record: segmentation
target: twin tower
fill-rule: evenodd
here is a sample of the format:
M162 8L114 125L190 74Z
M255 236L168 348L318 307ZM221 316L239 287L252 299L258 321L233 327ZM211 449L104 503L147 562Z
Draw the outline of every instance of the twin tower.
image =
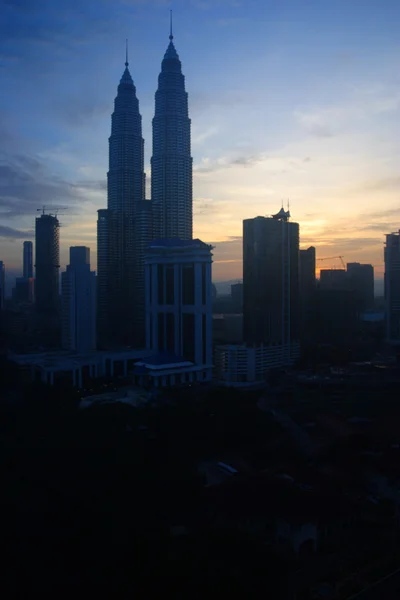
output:
M128 56L115 100L109 144L108 196L107 209L98 210L97 236L98 244L98 334L100 345L128 345L143 346L145 339L145 302L144 257L147 246L153 241L168 238L192 239L193 205L192 183L191 126L188 110L188 96L179 58L174 45L171 31L158 80L158 88L155 94L155 111L152 123L153 141L151 164L151 200L145 199L144 141L142 134L142 120L135 86L129 70Z

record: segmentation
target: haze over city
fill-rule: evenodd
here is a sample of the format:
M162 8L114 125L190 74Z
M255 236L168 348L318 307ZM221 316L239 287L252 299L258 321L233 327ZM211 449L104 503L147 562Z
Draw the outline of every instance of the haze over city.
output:
M0 212L0 254L9 271L21 269L22 240L33 239L36 209L43 205L69 207L61 217L61 267L67 263L69 245L90 246L93 266L96 261L96 210L106 206L106 175L108 168L108 141L113 102L125 63L125 38L129 39L129 63L142 114L148 198L150 193L151 122L160 63L168 43L170 7L174 12L174 39L186 79L192 128L194 211L194 236L214 245L213 280L226 280L242 277L242 219L273 214L289 200L293 218L300 223L301 246L316 245L318 257L343 255L346 262L357 261L373 263L377 277L382 278L384 234L399 229L400 80L399 76L400 44L397 28L400 16L400 5L393 1L339 0L335 2L206 1L123 0L79 3L75 0L57 2L13 0L2 3L0 66L3 92L0 96Z

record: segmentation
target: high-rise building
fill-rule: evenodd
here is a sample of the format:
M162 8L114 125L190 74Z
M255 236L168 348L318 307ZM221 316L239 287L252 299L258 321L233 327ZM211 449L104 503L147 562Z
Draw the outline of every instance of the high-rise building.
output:
M33 277L33 243L30 241L23 241L23 277L27 279Z
M90 249L86 247L70 247L70 263L62 274L62 304L62 348L81 353L91 352L96 349L96 274L90 270Z
M170 41L162 62L161 72L158 79L158 88L155 95L155 112L153 120L153 149L151 161L151 188L153 219L153 239L169 238L192 239L193 204L192 191L191 123L188 111L188 95L185 89L185 79L181 70L181 63L173 43L172 29L169 37Z
M276 344L288 346L288 357L291 343L299 338L299 225L289 221L290 213L282 208L277 214L271 217L257 217L243 221L243 325L244 341L249 344Z
M3 261L0 261L0 309L1 311L4 307L5 297L5 265Z
M370 264L361 264L356 262L354 263L347 263L347 274L350 289L355 292L358 302L359 308L361 311L371 309L374 304L374 267Z
M349 288L348 282L347 273L345 269L320 269L320 279L319 286L321 290L348 290Z
M15 287L13 290L13 301L18 304L33 304L34 300L34 278L17 277L15 283Z
M212 296L211 269L212 259L211 246L199 240L164 239L153 241L148 248L145 259L146 303L146 347L155 353L169 353L192 363L203 373L201 380L210 379L212 370Z
M98 292L99 312L99 332L101 337L109 342L140 345L144 342L144 287L143 238L147 239L147 232L142 230L143 214L150 215L150 204L145 199L144 142L142 135L142 123L136 91L129 69L128 56L125 63L125 70L120 81L114 107L109 145L108 195L107 212L99 210L98 231L98 267L99 287Z
M41 216L36 218L35 237L35 262L36 278L35 295L36 307L39 312L49 314L57 314L59 307L59 269L60 265L59 236L59 222L56 216L43 213Z
M233 311L239 313L243 313L243 283L239 282L231 285L231 298Z
M301 249L299 254L300 262L300 329L302 342L306 342L311 336L311 332L313 324L313 306L315 301L316 285L316 248L312 246L306 249Z
M390 343L400 344L400 230L386 235L386 245L384 250L385 272L384 280L385 286L385 309L386 331L386 340Z

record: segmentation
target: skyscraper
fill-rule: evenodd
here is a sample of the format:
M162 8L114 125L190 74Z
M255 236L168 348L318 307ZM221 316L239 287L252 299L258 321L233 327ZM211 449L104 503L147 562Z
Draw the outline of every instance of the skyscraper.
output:
M0 261L0 309L1 311L4 307L5 297L5 266L3 261Z
M106 326L108 340L115 343L122 343L139 345L144 342L144 292L143 233L141 229L142 212L148 212L148 204L145 200L144 147L142 133L142 123L136 91L129 69L128 57L126 57L125 70L120 81L112 115L111 135L109 141L108 197L107 212L100 210L98 225L98 255L100 323Z
M96 347L96 282L95 273L90 270L90 249L86 247L70 247L70 263L62 274L62 347L66 349L82 353L94 351Z
M374 302L374 267L370 264L361 264L356 262L354 263L347 263L347 271L349 286L349 288L355 292L360 310L362 311L373 308Z
M36 252L35 256L36 282L35 295L36 305L37 311L51 315L57 314L59 307L59 269L60 265L59 238L59 222L56 216L43 213L41 216L36 218L35 237L35 246Z
M391 343L400 344L400 230L386 235L386 245L384 250L385 270L384 282L385 286L385 308L386 330L386 340Z
M162 62L161 72L158 79L158 88L155 95L155 114L153 120L153 151L151 161L151 188L153 219L153 239L169 238L192 239L193 203L192 190L191 124L188 111L188 95L185 89L185 79L181 71L181 63L173 43L172 27L171 26L170 41Z
M23 277L27 279L33 277L33 245L31 241L23 241Z
M243 220L243 313L244 339L246 343L255 344L259 343L270 344L290 345L292 341L298 340L299 294L299 225L289 221L290 214L282 209L271 218L259 217Z

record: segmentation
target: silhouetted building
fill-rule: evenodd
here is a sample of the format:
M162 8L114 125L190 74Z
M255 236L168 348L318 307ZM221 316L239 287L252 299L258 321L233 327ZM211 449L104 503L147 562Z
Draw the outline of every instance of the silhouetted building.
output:
M29 278L33 278L33 243L30 241L23 241L23 277L27 279Z
M346 270L342 269L320 269L320 275L319 288L322 290L349 290L347 275Z
M62 348L82 353L93 352L96 348L96 279L95 272L90 271L90 249L86 247L70 247L70 263L62 274Z
M59 270L60 264L59 241L59 222L56 216L48 214L44 214L36 218L35 239L36 258L35 262L36 278L35 301L38 312L49 314L57 314L59 309Z
M243 312L243 283L239 283L233 284L231 286L231 298L234 312L241 313Z
M125 70L119 84L112 117L111 135L109 139L109 158L107 211L101 210L98 214L98 269L99 337L111 343L132 345L144 342L144 277L143 250L147 237L143 243L141 210L148 214L149 204L145 199L144 142L142 135L142 123L136 91L128 66L128 61L126 57Z
M190 121L188 110L188 95L185 89L185 79L181 71L181 63L173 43L173 37L171 32L169 45L164 56L158 80L158 88L155 95L155 112L153 120L153 149L151 161L151 193L153 209L153 239L164 238L192 239L193 202L192 193L192 169Z
M386 235L386 245L384 250L385 270L385 310L386 332L386 340L391 343L400 343L400 230Z
M193 366L198 374L197 380L207 380L211 378L212 368L212 307L211 284L212 247L199 240L164 239L153 241L148 248L145 259L146 291L146 347L154 353L166 353L177 358L175 363L186 361Z
M265 343L288 346L299 337L299 225L289 221L290 214L282 209L278 214L270 218L260 217L243 220L243 299L244 341L249 344Z
M216 300L218 295L216 286L213 282L212 285L212 299L213 301Z
M374 267L370 264L361 264L356 262L354 263L347 263L347 272L349 288L355 292L358 299L360 310L363 311L370 309L374 306Z
M300 328L302 340L307 341L310 337L312 327L313 311L313 304L315 296L316 286L316 252L315 247L312 246L307 249L301 249L299 253L300 263L300 318L301 324Z
M5 297L5 265L3 261L0 261L0 310L4 309Z
M352 291L348 289L328 289L320 288L316 290L315 301L312 305L313 317L313 326L312 328L313 338L315 342L339 345L350 343L354 341L358 331L359 317L359 311L357 295Z
M33 304L34 300L34 281L33 277L28 278L22 277L16 278L15 287L13 291L13 301L18 304L20 303Z

